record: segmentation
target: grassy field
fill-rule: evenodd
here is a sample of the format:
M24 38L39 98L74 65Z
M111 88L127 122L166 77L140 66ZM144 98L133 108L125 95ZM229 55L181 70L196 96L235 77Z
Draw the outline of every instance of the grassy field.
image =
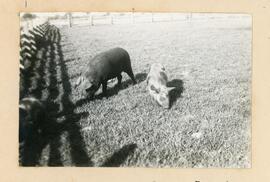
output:
M94 166L154 167L229 167L238 168L251 166L251 33L251 20L246 18L230 18L221 20L199 20L187 22L166 22L143 24L119 25L110 25L87 27L60 28L61 46L63 63L55 63L56 69L56 76L59 83L69 82L69 91L63 98L69 100L69 104L60 104L60 108L69 105L73 105L57 118L58 122L67 119L77 124L70 125L69 132L63 132L53 139L52 143L43 149L39 165L45 165L50 160L48 156L54 146L60 150L58 158L63 165L81 165L80 161L87 160L89 165ZM81 95L81 91L74 87L76 80L90 59L97 53L115 47L122 47L130 53L133 71L139 84L132 85L129 77L123 72L123 88L118 90L114 87L115 81L109 84L109 98L103 98L99 96L101 89L96 93L97 97L93 100L86 99ZM169 85L177 87L171 94L172 104L170 110L165 110L158 106L148 95L145 81L150 65L156 62L162 63L166 69L169 80ZM57 69L67 72L60 79ZM64 88L59 88L60 96ZM76 135L73 131L73 127L78 131ZM77 156L77 161L71 156Z

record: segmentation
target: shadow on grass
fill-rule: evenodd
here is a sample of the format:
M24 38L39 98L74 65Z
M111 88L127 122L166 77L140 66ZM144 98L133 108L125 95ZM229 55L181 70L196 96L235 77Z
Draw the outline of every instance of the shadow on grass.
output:
M123 163L125 162L128 157L129 156L133 155L135 150L137 147L137 145L135 144L131 144L127 145L120 149L120 150L115 152L110 158L105 161L101 167L118 167Z
M170 108L171 108L173 104L177 101L178 98L180 98L184 90L183 81L179 79L174 79L170 81L167 84L168 87L175 87L175 89L171 90L169 94L170 98Z
M80 131L80 127L77 122L83 117L88 117L88 112L74 113L75 105L70 99L71 89L70 76L68 75L66 63L64 59L60 42L61 38L59 31L56 27L52 27L47 34L47 42L43 45L43 51L41 55L41 59L34 66L39 69L35 69L38 76L32 78L33 81L29 82L31 88L34 87L31 91L31 95L42 101L45 106L45 115L40 116L36 124L32 125L30 129L26 131L20 126L20 135L24 136L27 131L27 135L25 138L20 144L19 153L20 151L20 166L37 166L41 165L56 166L62 166L66 165L73 166L93 166L91 159L87 154L84 141ZM128 156L133 154L138 145L135 144L131 144L125 146L121 149L113 154L110 158L106 160L103 166L119 166L126 160ZM136 76L138 83L144 80L147 74L137 74ZM132 82L129 80L123 82L123 88L127 88ZM20 111L20 123L23 122L24 114ZM65 156L64 150L70 150L70 156ZM70 157L69 161L63 161L61 157ZM44 83L48 84L45 88ZM33 82L36 85L33 87ZM66 149L65 146L70 146ZM67 145L64 143L70 143Z
M133 85L132 81L133 80L129 79L122 82L120 87L116 85L113 87L108 89L107 91L107 95L106 97L110 97L114 95L117 95L120 90L123 90L127 88L131 85ZM88 102L95 99L101 99L105 97L102 93L99 94L94 96L96 97L92 98L94 99L87 97L85 98L78 101L77 101L75 105L79 107L80 106L81 106L87 102ZM138 84L142 82L146 79L147 75L146 73L139 73L135 75L135 80L136 78L137 84ZM102 85L101 86L102 88Z
M22 150L20 148L21 164L23 166L35 166L40 164L42 154L43 149L49 144L48 166L63 166L63 162L61 159L61 153L60 148L63 143L60 139L63 132L67 133L65 142L69 142L71 158L70 165L81 166L93 166L93 165L85 150L84 142L80 132L80 128L77 123L81 117L85 117L88 113L74 113L75 106L71 101L69 97L71 93L71 85L64 59L60 42L61 38L59 31L56 27L51 27L47 33L47 42L43 46L45 50L42 56L43 57L41 65L36 73L42 76L35 80L37 86L32 94L34 96L38 99L41 99L42 93L47 91L47 96L44 104L46 108L46 117L40 117L38 123L38 127L42 129L41 132L37 127L32 127L27 136L24 142ZM49 86L45 88L43 88L41 83L48 79ZM57 77L62 79L61 86L57 81Z
M82 58L79 57L77 58L73 58L65 60L65 63L72 62L76 60L80 60Z
M133 83L131 79L127 79L129 80L126 80L122 82L120 87L118 86L117 85L112 88L108 89L107 93L107 97L108 97L118 94L119 91L122 90L126 89L127 88L131 85L133 85ZM135 75L135 80L137 81L137 85L138 84L145 80L147 76L147 74L145 73L139 73ZM100 98L104 97L102 93L96 96L97 99L102 99Z

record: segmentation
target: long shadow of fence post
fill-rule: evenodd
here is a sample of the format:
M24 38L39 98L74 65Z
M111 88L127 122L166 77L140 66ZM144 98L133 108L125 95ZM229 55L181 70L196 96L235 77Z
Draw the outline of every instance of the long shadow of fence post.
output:
M83 139L80 132L80 129L77 122L80 118L82 114L77 114L74 112L75 106L71 101L69 97L71 93L71 84L69 80L70 80L64 60L61 45L60 43L61 39L61 35L58 28L56 31L58 39L56 42L57 51L59 55L59 61L61 70L61 74L63 89L64 91L61 99L63 108L63 113L61 114L65 115L66 119L64 122L64 126L65 130L68 132L68 138L70 143L71 149L71 157L74 164L78 166L92 166L92 163L85 150L84 145Z
M72 163L77 166L92 166L92 163L84 148L84 143L80 131L80 129L77 122L84 113L78 114L74 113L75 106L71 101L69 97L71 93L71 85L69 81L69 78L63 56L60 42L61 40L60 30L53 26L52 25L47 33L47 42L39 47L44 49L46 56L42 55L44 59L40 60L38 68L35 70L37 74L41 74L41 77L34 78L34 80L37 84L32 94L37 97L40 98L42 94L42 84L47 76L49 81L47 101L46 99L46 105L48 117L44 118L40 118L44 131L40 134L33 129L26 140L22 154L22 166L33 166L37 165L40 159L42 150L48 143L50 146L50 151L48 165L53 166L62 166L60 151L60 136L62 132L67 131L70 145ZM62 82L63 92L61 96L58 88L57 87L57 73L56 68L57 64L60 65L60 75ZM62 110L61 115L66 119L60 123L57 123L57 117L59 117L59 104L62 104ZM43 72L47 64L49 70L47 75ZM55 103L56 98L60 96L60 103Z
M49 30L43 35L47 38L42 39L41 37L38 37L36 59L32 60L33 69L31 71L33 76L28 78L30 83L29 87L30 88L26 90L28 95L34 96L36 98L42 100L42 93L47 87L48 93L44 103L46 107L46 112L50 110L54 104L54 98L56 98L59 93L55 88L56 92L51 89L56 87L56 74L54 70L55 66L52 53L51 55L50 34ZM25 142L24 148L22 154L22 166L33 166L37 165L40 159L43 148L52 141L54 143L58 142L59 135L55 129L56 121L55 114L49 113L51 114L46 114L44 118L39 118L38 124L43 129L43 133L38 133L37 130L39 128L32 128L29 135ZM59 156L58 159L53 160L53 164L50 163L51 159L49 162L49 165L54 165L61 166L60 153L53 156ZM50 147L50 149L55 152L50 152L50 156L55 153L56 147ZM44 86L45 84L50 84L46 86Z
M83 138L80 132L80 128L78 124L80 117L85 116L86 113L80 113L78 114L74 112L76 105L70 100L71 88L70 78L68 74L66 64L63 55L61 45L61 36L59 31L56 27L51 26L46 35L46 41L39 45L38 55L36 56L39 62L33 63L33 70L34 76L30 78L29 86L34 89L27 91L40 100L44 92L48 91L44 101L46 108L46 115L44 118L40 118L39 122L43 130L41 133L37 132L37 128L32 129L26 140L22 154L22 166L32 166L39 165L42 155L42 150L48 145L50 146L48 162L48 166L63 166L63 161L61 161L61 153L60 149L61 143L60 139L63 132L67 132L67 141L70 145L71 165L80 166L93 166L93 164L86 152ZM136 144L129 144L117 151L102 164L101 167L117 167L124 163L128 158L133 155L137 146ZM146 73L140 73L135 76L138 82L142 82L146 78ZM132 82L128 80L124 82L123 90ZM59 123L60 118L65 118ZM59 90L62 85L62 91ZM44 83L46 83L46 87L44 87Z
M113 153L113 155L104 162L101 166L102 167L118 167L125 162L127 158L133 155L137 147L137 144L129 144L123 147L119 150Z

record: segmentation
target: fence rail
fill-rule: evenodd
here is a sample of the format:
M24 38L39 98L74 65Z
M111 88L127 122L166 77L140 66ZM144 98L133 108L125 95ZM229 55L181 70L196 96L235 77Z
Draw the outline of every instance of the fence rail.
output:
M208 19L217 19L228 18L228 17L232 18L236 17L236 14L227 15L229 14L205 13L135 13L131 12L129 13L108 13L106 14L86 13L82 16L76 16L76 13L70 13L66 16L61 18L55 19L51 19L49 20L51 24L61 27L62 26L67 26L71 27L76 26L87 26L104 25L123 24L142 23L161 22L180 21L184 21ZM248 16L243 14L242 17L244 18Z

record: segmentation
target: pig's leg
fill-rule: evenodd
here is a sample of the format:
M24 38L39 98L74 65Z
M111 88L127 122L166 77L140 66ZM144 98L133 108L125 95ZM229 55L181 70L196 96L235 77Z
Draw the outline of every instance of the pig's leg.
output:
M134 76L133 72L131 68L128 68L126 72L132 80L134 85L135 84L137 83Z
M92 87L88 88L84 91L86 91L87 94L88 92L88 98L93 99L94 97L95 92L98 90L101 84L100 82L98 85L93 85Z
M122 77L120 73L117 77L118 81L117 86L120 87L121 87L121 85Z
M105 82L102 82L102 88L103 96L107 96L107 81L103 81Z

